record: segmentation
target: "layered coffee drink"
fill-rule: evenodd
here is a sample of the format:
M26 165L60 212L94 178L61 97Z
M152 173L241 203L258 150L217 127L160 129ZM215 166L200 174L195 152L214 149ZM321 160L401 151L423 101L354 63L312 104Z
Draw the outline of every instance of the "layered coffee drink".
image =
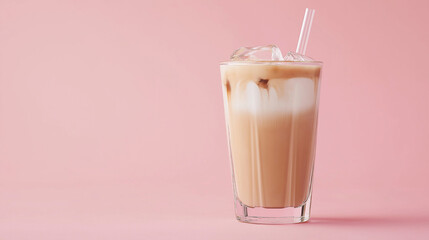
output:
M287 208L298 208L304 206L311 197L311 185L315 154L319 91L320 81L321 63L311 60L301 61L234 61L226 62L221 65L221 75L224 97L225 113L226 117L235 195L236 200L242 207L251 208L282 209Z

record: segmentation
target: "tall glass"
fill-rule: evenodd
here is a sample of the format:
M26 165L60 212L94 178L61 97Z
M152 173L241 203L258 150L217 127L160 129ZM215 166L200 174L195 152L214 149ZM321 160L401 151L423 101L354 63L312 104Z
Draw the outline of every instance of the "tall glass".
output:
M234 200L236 217L239 221L252 223L275 224L304 222L309 220L310 215L313 169L315 156L320 78L322 63L315 61L298 62L280 61L260 61L238 62L233 61L220 64L230 157L232 166L232 175L234 190Z

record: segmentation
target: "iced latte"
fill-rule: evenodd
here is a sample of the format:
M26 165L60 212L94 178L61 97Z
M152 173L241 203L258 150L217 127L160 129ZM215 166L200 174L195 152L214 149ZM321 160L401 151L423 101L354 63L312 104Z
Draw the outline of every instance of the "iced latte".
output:
M221 64L221 74L232 169L237 219L252 222L262 222L260 218L267 217L279 218L286 217L303 217L309 209L309 202L311 198L311 185L315 154L319 91L320 81L321 63L313 60L304 58L298 59L293 56L288 60L279 60L264 61L248 59L235 59ZM276 54L277 48L273 46L268 46L264 50L269 50L269 54Z

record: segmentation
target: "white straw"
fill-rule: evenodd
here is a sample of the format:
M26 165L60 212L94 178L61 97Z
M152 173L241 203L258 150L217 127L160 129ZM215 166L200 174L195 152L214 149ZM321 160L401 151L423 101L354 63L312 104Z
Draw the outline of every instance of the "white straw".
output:
M307 44L309 37L312 23L315 11L316 10L312 9L306 8L306 9L303 21L297 47L296 52L305 56Z

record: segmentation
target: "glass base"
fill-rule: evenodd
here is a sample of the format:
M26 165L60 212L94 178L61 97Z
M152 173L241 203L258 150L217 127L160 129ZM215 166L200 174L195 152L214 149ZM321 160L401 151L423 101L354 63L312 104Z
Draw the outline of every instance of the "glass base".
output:
M235 207L236 217L238 221L246 223L261 224L281 224L298 223L302 223L308 221L310 217L311 195L306 202L302 205L298 207L275 208L253 207L249 207L242 203L237 198L235 201Z

